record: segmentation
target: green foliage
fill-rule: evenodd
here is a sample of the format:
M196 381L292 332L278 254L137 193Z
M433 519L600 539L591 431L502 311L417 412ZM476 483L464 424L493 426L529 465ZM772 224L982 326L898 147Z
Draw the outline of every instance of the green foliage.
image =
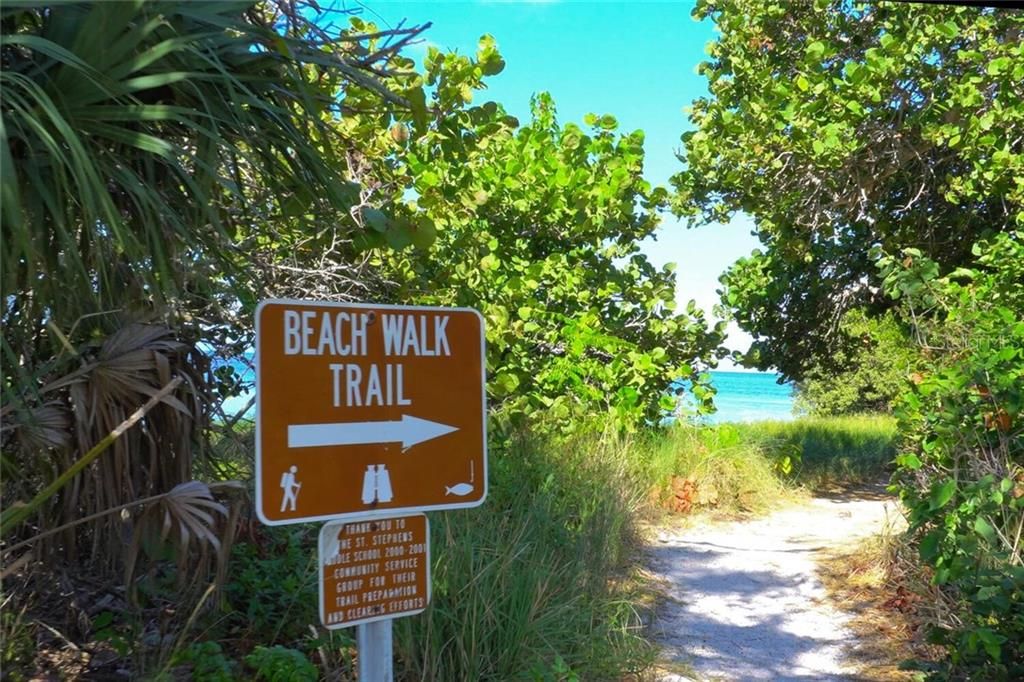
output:
M920 357L906 330L889 311L877 317L869 317L861 310L852 310L845 314L840 324L840 332L852 341L836 353L828 364L813 362L798 385L797 409L819 416L874 412L891 413L894 403L908 385L909 378L920 361Z
M96 641L108 643L121 657L127 656L133 645L133 635L128 628L115 624L113 614L107 610L98 614L92 623L93 637Z
M475 306L486 318L490 398L512 422L544 415L549 423L562 423L600 412L629 427L660 415L659 397L673 379L693 378L715 360L723 328L709 329L701 313L692 306L685 315L674 312L675 278L671 267L657 271L639 251L639 241L653 234L667 193L643 181L643 133L617 136L614 117L588 117L589 133L573 124L558 125L550 96L541 95L534 99L531 122L520 127L491 102L461 112L467 129L457 137L430 133L412 141L404 158L418 205L438 233L430 251L411 250L404 259L392 261L401 299L425 303ZM710 394L702 393L701 407L710 406ZM454 79L447 68L429 66Z
M319 678L316 668L301 651L277 645L272 647L258 646L244 659L247 665L254 669L255 673L254 679L269 682L316 682Z
M314 529L302 526L286 528L269 528L261 532L261 542L238 542L232 550L232 568L225 592L228 621L224 625L230 635L264 643L279 642L294 644L301 641L308 633L308 625L317 622L317 573Z
M628 579L633 559L634 522L651 483L644 450L628 440L588 433L560 439L521 434L491 451L490 495L486 504L476 509L432 515L433 592L431 605L424 614L395 621L395 641L402 672L411 679L507 680L516 679L618 679L649 666L655 652L640 634L636 589Z
M197 682L233 682L238 679L237 670L238 664L225 655L220 644L212 641L193 643L183 651L174 656L171 665L175 667L189 665L189 678Z
M587 131L574 124L559 125L551 97L541 93L533 102L531 121L524 126L495 102L474 103L474 96L504 64L492 36L481 37L475 56L428 49L423 74L410 74L401 81L417 104L407 111L394 111L386 123L376 115L351 115L337 122L339 130L358 145L365 160L363 177L377 188L377 197L395 208L391 224L380 223L370 214L370 228L357 240L362 247L391 247L376 263L395 286L386 295L398 301L479 308L487 322L489 397L508 421L518 423L544 415L562 429L599 411L628 427L659 416L659 398L672 379L688 378L700 385L699 372L714 363L724 327L710 328L695 306L682 315L675 312L673 267L657 271L639 251L639 241L654 234L668 192L643 180L643 132L618 135L614 116L586 116ZM345 101L360 110L360 90L348 90ZM698 403L710 408L711 394L701 389Z
M694 101L691 117L695 129L683 135L685 169L675 177L675 209L701 223L723 222L738 211L752 216L763 247L735 264L723 277L723 299L741 326L756 339L749 362L762 368L777 367L787 377L800 379L812 366L827 368L832 358L858 341L835 331L846 310L862 308L872 315L892 305L884 296L868 248L876 244L893 254L906 247L918 248L945 274L971 260L971 246L982 233L1024 227L1024 153L1019 142L1024 129L1024 43L1019 39L1024 13L973 8L929 7L908 3L853 3L843 0L785 3L756 0L701 0L694 16L713 19L720 32L700 70L707 77L711 96Z
M382 86L373 72L412 36L408 29L387 32L389 50L347 61L380 37L329 34L316 23L321 17L305 2L11 2L0 13L2 211L0 263L0 353L4 362L0 443L5 456L4 501L33 500L15 511L5 509L2 531L26 532L24 519L34 517L43 532L87 517L91 522L32 548L50 566L88 552L96 563L131 576L140 543L139 523L130 502L169 492L193 477L193 454L202 454L209 412L216 409L207 390L208 350L247 344L252 321L239 318L273 280L267 275L282 258L324 257L323 243L343 242L352 258L351 237L365 228L349 214L354 204L365 204L351 180L343 140L332 124L340 112L338 97L350 84L375 93L379 111L408 104ZM190 558L194 582L206 576L214 554L179 552L181 577ZM121 423L172 381L177 381L135 428L122 432ZM228 549L215 535L190 527L180 535ZM194 495L163 498L180 509ZM326 237L319 225L326 220L337 227ZM125 506L125 519L102 513ZM295 250L297 232L310 252ZM309 212L292 212L293 200Z
M530 679L534 682L579 682L580 678L565 662L560 656L556 656L554 662L549 665L542 664L538 664L531 669L530 674Z
M13 682L20 682L29 679L30 665L36 650L36 645L30 624L26 620L24 611L17 612L9 608L0 613L0 665L3 669L5 677Z
M210 298L223 289L251 304L257 272L247 269L253 250L274 239L283 217L309 231L326 215L344 215L359 201L358 188L349 181L342 142L330 124L338 109L334 90L348 82L377 82L366 68L355 68L339 57L365 43L352 36L332 39L310 21L302 5L248 2L63 2L50 7L34 2L5 2L2 20L3 125L0 131L2 174L4 341L21 353L30 353L37 343L59 352L59 339L37 338L48 320L66 331L84 314L123 309L219 307ZM305 212L292 218L286 201L298 197L305 201ZM90 318L89 327L100 325L104 318ZM348 221L350 233L361 227Z
M948 676L1009 681L1024 676L1024 572L1020 539L1024 520L1024 249L1024 232L1009 232L975 246L976 265L939 278L937 265L914 250L879 259L886 286L918 320L916 332L930 361L901 405L901 428L908 437L895 481L910 511L911 532L918 544L921 560L930 567L945 602L932 636L949 649Z

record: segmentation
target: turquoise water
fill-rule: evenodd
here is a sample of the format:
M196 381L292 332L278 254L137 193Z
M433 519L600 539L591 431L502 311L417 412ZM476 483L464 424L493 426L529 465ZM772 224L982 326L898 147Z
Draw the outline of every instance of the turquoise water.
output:
M777 384L778 375L771 373L712 371L712 382L718 391L715 397L717 412L702 419L706 423L737 422L765 420L788 420L793 418L793 392L790 384ZM226 414L233 415L245 407L253 393L247 390L243 395L225 401L224 410ZM245 381L254 382L254 370L237 363L232 363ZM250 409L247 416L254 417L254 410Z
M793 420L793 387L789 384L777 384L778 375L772 373L717 371L711 371L712 382L717 389L715 400L718 411L704 420L711 423L756 421L761 420Z
M213 366L215 372L218 367L227 365L234 369L237 379L244 383L248 388L239 395L231 397L225 400L222 406L225 415L233 416L248 406L250 400L255 393L255 369L248 363L252 361L252 353L247 354L248 362L237 360L226 361L214 357ZM255 407L251 405L244 416L251 419L255 419Z

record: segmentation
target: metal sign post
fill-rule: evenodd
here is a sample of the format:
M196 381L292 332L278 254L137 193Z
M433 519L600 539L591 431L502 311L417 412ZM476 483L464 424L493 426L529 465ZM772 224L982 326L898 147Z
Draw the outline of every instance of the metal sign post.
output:
M393 628L391 620L383 620L360 625L357 629L358 669L360 682L393 682L393 644L392 640Z

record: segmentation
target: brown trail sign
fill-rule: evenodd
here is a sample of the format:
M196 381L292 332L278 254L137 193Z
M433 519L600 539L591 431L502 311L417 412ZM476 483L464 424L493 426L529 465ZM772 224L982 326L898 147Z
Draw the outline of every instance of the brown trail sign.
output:
M256 458L257 513L265 523L273 525L331 519L377 511L419 511L475 507L485 500L487 484L484 327L482 317L473 309L271 300L262 302L256 312L257 415Z
M326 523L319 536L320 617L323 626L333 629L416 614L424 610L430 600L430 571L429 526L425 514L396 517L369 517L355 521Z

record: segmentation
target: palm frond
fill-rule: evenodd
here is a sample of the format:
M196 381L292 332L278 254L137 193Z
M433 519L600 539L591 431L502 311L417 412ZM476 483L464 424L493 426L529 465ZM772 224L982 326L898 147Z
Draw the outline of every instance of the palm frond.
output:
M16 439L24 452L33 453L55 449L67 448L71 443L71 436L70 429L71 419L65 405L57 400L50 401L31 409L27 410L22 419L18 419Z
M78 364L62 377L44 377L40 387L29 386L11 395L10 408L4 415L1 429L3 449L24 453L17 474L5 482L7 494L25 499L33 495L28 491L50 481L78 461L85 450L107 437L147 400L158 397L156 405L146 413L139 427L124 432L81 475L75 476L40 516L42 527L61 525L144 497L162 493L191 478L196 446L201 443L206 421L208 359L164 325L129 323L100 343L86 343L73 356ZM117 519L103 518L93 536L95 553L117 564L120 531ZM162 389L176 377L178 388L171 392Z
M4 0L0 13L0 345L6 378L0 384L0 441L5 499L30 499L60 481L63 487L32 517L44 533L87 516L98 521L48 535L39 556L73 560L83 553L116 566L123 549L124 522L102 512L169 491L161 522L193 552L216 551L223 509L188 484L204 447L209 415L209 357L196 349L199 338L239 327L237 320L265 284L259 269L250 267L252 250L271 251L282 241L278 225L288 220L287 244L314 253L325 219L337 224L330 239L347 244L362 228L348 210L360 200L359 187L351 183L346 142L338 132L339 92L350 85L376 93L383 115L400 100L383 87L377 62L387 62L419 29L398 29L367 38L347 33L329 36L298 0L115 0L99 2ZM64 482L64 473L173 379L181 382L83 471ZM383 35L393 42L368 52L362 44ZM293 213L288 200L301 193L302 212Z
M126 300L144 307L163 306L175 311L214 288L249 288L245 253L236 247L237 239L272 240L284 201L300 190L312 200L302 216L345 216L358 195L348 178L343 141L332 125L337 93L323 84L358 80L361 87L379 86L370 64L358 65L344 55L360 42L352 36L336 37L333 44L290 2L279 5L211 0L148 2L67 2L51 4L5 1L0 36L2 111L0 134L3 210L0 298L7 302L26 297L43 303L16 300L19 316L4 310L4 337L19 351L29 351L44 316L66 329L80 315L123 306ZM396 31L398 47L418 31ZM361 229L349 219L347 230Z

